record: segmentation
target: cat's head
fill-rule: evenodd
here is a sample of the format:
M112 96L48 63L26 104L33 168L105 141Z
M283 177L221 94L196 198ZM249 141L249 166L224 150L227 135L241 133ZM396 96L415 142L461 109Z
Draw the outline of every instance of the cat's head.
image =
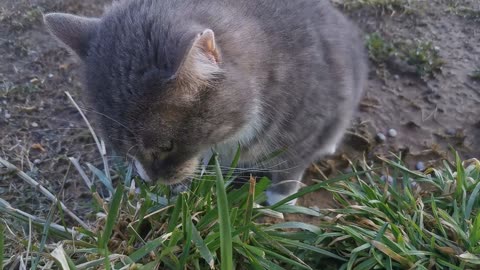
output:
M52 13L44 16L45 23L52 34L71 51L80 58L84 68L85 89L82 95L96 121L103 138L110 144L117 153L135 158L143 177L168 184L173 184L191 176L198 168L198 161L201 154L215 144L231 137L243 127L247 120L244 112L249 105L235 100L235 94L225 84L227 74L222 65L223 56L215 38L214 32L206 27L196 26L166 25L160 20L119 9L106 14L101 18L86 18L68 14Z

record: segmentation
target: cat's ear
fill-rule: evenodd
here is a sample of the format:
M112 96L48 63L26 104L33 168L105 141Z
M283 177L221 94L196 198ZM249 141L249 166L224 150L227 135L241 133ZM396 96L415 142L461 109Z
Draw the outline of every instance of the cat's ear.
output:
M88 18L69 14L59 13L51 13L44 15L44 23L50 31L57 39L81 58L86 57L91 39L94 37L100 20L96 18Z
M214 32L210 29L206 29L202 33L197 34L190 47L186 52L180 65L176 73L177 78L186 80L203 81L207 81L217 75L220 71L220 67L219 65L221 61L220 53L215 40Z

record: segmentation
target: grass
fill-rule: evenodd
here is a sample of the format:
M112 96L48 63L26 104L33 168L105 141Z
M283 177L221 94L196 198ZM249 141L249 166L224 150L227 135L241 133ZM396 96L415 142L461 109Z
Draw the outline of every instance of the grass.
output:
M444 63L439 54L439 51L431 42L415 41L412 43L399 43L398 47L401 55L406 61L410 65L415 67L417 73L421 76L432 76L436 73L440 72L442 67Z
M349 9L369 8L372 9L379 10L383 13L387 13L391 14L398 13L413 13L414 11L411 5L411 2L407 0L344 0L342 1L333 1L343 4L344 8Z
M454 1L452 0L448 5L448 11L458 16L462 17L475 23L476 23L480 22L480 10L478 6L475 8L467 5L467 3L463 3L460 1Z
M439 49L430 42L421 41L417 40L413 41L391 42L384 39L380 33L376 32L366 36L366 46L369 54L369 58L376 64L381 66L383 65L390 66L390 68L399 68L394 65L399 65L398 63L411 69L414 73L423 78L427 77L431 77L440 72L444 62L439 54Z
M457 154L454 164L446 162L443 169L428 168L424 173L409 170L398 161L383 160L395 180L393 184L385 183L379 184L379 176L372 173L362 177L356 177L355 181L333 183L325 188L333 193L336 201L340 203L341 208L328 210L325 214L336 214L330 223L324 223L319 226L325 231L316 242L321 248L329 247L347 254L348 262L343 265L344 269L371 269L378 267L385 269L478 269L480 262L480 214L478 210L480 185L480 162L476 160L462 162Z
M366 39L366 44L369 55L369 57L373 62L377 64L381 64L385 62L395 53L395 49L394 45L388 42L378 33L373 33L368 35Z
M83 221L58 200L56 196L6 160L0 157L0 171L15 175L30 185L53 202L47 218L36 217L13 207L7 202L0 199L0 251L4 269L273 269L476 269L480 266L480 162L476 159L464 161L457 155L452 163L445 161L442 168L428 168L423 172L408 169L399 158L393 160L383 159L373 168L363 161L352 167L353 172L314 184L270 207L261 206L270 180L263 178L256 181L253 177L245 186L236 189L230 184L234 176L234 169L224 173L220 168L217 156L213 155L207 170L192 183L188 192L173 195L167 186L147 186L139 179L132 176L132 166L124 163L104 164L109 172L91 165L82 166L73 158L73 164L80 172L90 190L92 201L91 212L98 217L94 222ZM338 208L316 210L299 206L284 205L285 201L326 188L332 193ZM316 219L315 224L283 219L286 212L307 215ZM385 174L392 176L393 183L380 181ZM99 151L105 156L104 144L99 140ZM267 217L276 217L276 223L265 222ZM230 167L235 167L239 152Z
M22 257L26 266L37 263L39 269L158 269L258 269L321 269L327 261L334 269L472 269L480 266L480 214L478 210L480 186L480 163L477 159L462 162L458 156L453 164L446 161L442 169L429 168L424 172L409 170L398 160L383 160L383 167L376 169L364 165L355 167L353 173L318 183L302 190L294 198L323 188L332 192L339 207L318 211L298 206L287 206L282 203L269 207L262 207L257 204L265 199L264 192L269 183L268 179L252 180L241 189L234 189L228 184L231 179L224 179L216 158L211 161L216 172L207 173L192 184L191 191L172 196L166 186L146 187L139 179L131 178L131 166L125 169L110 198L101 198L93 186L92 196L97 204L97 223L68 228L51 222L52 217L42 220L12 208L2 200L0 211L8 229L3 231L7 239L18 238L11 241L19 244L14 249L17 253L6 252L5 263L10 268ZM259 217L272 216L281 217L283 213L298 213L317 217L319 222L315 225L296 221L283 221L273 224L259 222ZM18 229L11 225L12 220L33 224L45 237L30 232L27 242L8 232ZM383 171L388 171L394 180L393 184L380 181ZM63 220L64 210L56 213ZM3 166L12 167L2 159ZM51 209L59 209L56 202ZM20 176L21 171L12 171ZM107 188L100 183L99 188Z
M305 244L294 238L275 236L276 230L268 225L255 223L255 219L263 212L279 215L285 210L280 205L276 211L255 205L265 199L263 193L268 184L268 180L253 181L238 191L225 184L217 162L212 161L217 171L217 174L206 174L200 181L195 181L191 188L192 192L182 193L173 198L165 186L147 187L138 179L133 179L128 188L129 178L122 174L122 182L118 183L110 200L100 197L96 189L92 187L92 197L96 198L100 218L96 224L72 228L68 231L60 225L51 223L47 227L48 222L22 214L2 200L2 216L25 221L32 220L50 240L44 247L44 252L32 252L32 256L26 259L25 265L30 265L38 259L38 267L62 267L62 260L69 265L70 269L83 269L99 267L111 268L138 267L145 270L158 264L161 268L176 269L240 269L243 264L253 265L258 269L284 269L274 265L282 263L302 269L312 269L290 251L282 241L286 241L295 248L304 247L325 257L342 258L326 250L310 245ZM30 245L37 251L41 250L41 240L32 236L32 241L17 241L27 246L14 248L20 251ZM9 267L21 256L25 256L25 252L11 255L6 261ZM289 207L288 211L300 212L305 211L302 207ZM289 228L302 229L307 224L299 223ZM0 160L4 167L12 167L6 160ZM307 231L303 237L316 235ZM17 170L11 170L17 174L23 174ZM15 230L12 225L10 229Z

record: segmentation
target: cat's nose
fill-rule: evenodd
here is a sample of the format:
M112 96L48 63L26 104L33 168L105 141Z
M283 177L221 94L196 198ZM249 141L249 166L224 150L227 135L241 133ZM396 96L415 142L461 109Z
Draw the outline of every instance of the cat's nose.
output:
M134 159L134 162L135 168L138 173L143 180L149 182L158 182L165 183L165 178L161 176L163 176L164 172L156 166L147 170L145 168L137 159ZM149 173L146 172L148 171Z

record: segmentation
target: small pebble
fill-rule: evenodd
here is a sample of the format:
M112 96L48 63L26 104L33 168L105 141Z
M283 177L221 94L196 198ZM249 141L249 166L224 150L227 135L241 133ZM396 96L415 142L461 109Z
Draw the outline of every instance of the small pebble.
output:
M400 79L400 76L398 75L394 75L394 79L396 80Z
M397 135L397 131L394 129L389 129L387 135L388 133L388 136L392 137L396 137Z
M419 184L415 181L412 181L410 184L413 189L415 189L418 185Z
M393 177L389 175L388 176L382 175L380 178L380 180L384 182L388 182L390 184L394 183L393 182Z
M4 115L6 119L7 119L11 118L11 114L9 112L8 114L8 110L7 112L6 110Z
M55 76L51 73L49 73L48 76L48 78L53 78Z
M445 130L445 133L450 136L452 136L456 135L456 129L452 128L448 128L450 129Z
M386 136L382 133L377 133L376 138L377 142L382 142L386 141Z
M35 128L39 126L38 123L34 122L33 123L32 121L31 126Z
M415 166L416 170L422 171L425 170L425 165L422 161L418 161L420 162L417 162Z
M41 160L39 159L35 159L33 163L36 164L40 164L41 162Z

